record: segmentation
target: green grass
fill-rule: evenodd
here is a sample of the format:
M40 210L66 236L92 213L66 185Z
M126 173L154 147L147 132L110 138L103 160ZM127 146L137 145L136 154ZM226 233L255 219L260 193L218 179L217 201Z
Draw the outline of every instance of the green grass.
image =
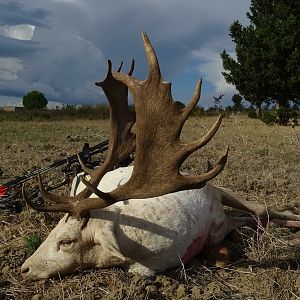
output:
M32 255L38 248L41 245L42 241L40 237L34 234L28 235L30 236L25 237L25 251L26 257L28 257Z

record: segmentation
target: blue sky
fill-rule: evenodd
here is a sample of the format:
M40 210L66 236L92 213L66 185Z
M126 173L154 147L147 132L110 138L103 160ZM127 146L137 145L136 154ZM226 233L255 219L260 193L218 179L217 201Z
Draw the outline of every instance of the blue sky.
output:
M94 82L103 79L106 73L107 59L111 59L116 67L123 59L125 68L129 66L132 58L136 60L135 77L142 79L146 78L147 68L141 37L141 31L146 31L155 49L158 56L164 80L172 82L173 99L186 103L193 94L195 85L199 77L203 78L201 105L208 107L213 105L213 96L225 94L223 105L231 104L229 99L236 92L233 86L226 84L222 76L222 62L219 53L224 49L234 55L234 46L228 34L228 29L234 20L240 20L242 24L247 24L246 13L249 9L250 0L186 0L125 0L121 1L107 0L24 0L20 1L0 0L0 106L22 103L22 96L32 90L38 90L44 93L48 100L74 104L95 104L107 101L100 90L94 86Z

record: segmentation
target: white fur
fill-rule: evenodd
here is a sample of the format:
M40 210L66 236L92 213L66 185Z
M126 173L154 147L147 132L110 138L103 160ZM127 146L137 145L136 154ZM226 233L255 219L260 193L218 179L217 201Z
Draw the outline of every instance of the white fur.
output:
M149 199L133 199L115 204L105 209L90 211L90 218L86 227L80 229L82 221L71 218L65 223L66 216L60 221L37 251L29 258L25 262L22 269L28 278L46 278L59 273L71 272L79 268L87 268L92 266L105 267L117 265L128 267L130 271L148 275L165 270L171 267L178 266L194 240L201 239L203 243L199 250L208 244L216 244L223 240L227 231L227 224L222 205L216 190L212 185L207 184L203 189L183 191ZM108 192L125 183L130 177L133 166L120 168L106 174L98 186L101 191ZM71 195L77 195L84 187L77 176L72 185ZM75 240L72 247L66 250L60 247L60 240Z

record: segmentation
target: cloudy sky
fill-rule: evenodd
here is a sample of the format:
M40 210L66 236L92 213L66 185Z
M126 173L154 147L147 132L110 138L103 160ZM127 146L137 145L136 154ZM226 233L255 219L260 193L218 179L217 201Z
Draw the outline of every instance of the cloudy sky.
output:
M103 79L106 73L107 59L111 59L116 67L123 59L125 68L129 67L132 58L136 59L135 77L143 80L146 76L146 62L140 32L146 31L158 55L164 80L172 82L173 99L186 102L192 95L198 78L203 77L203 84L201 104L206 107L213 105L213 97L223 93L226 99L230 99L235 90L233 86L226 84L221 74L223 66L219 54L224 48L230 53L234 54L234 45L228 35L228 28L234 20L239 19L243 24L247 24L246 13L249 9L250 0L146 0L45 0L41 1L31 0L0 0L0 106L21 103L23 95L32 90L38 90L44 93L48 100L74 104L92 104L104 102L105 98L95 86L94 82Z

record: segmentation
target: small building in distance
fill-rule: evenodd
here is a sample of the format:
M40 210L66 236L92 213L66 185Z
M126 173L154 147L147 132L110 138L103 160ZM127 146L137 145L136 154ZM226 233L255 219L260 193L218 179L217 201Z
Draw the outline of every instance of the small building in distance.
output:
M1 111L2 110L6 112L18 112L24 110L24 107L14 106L3 106L5 107L1 107Z

